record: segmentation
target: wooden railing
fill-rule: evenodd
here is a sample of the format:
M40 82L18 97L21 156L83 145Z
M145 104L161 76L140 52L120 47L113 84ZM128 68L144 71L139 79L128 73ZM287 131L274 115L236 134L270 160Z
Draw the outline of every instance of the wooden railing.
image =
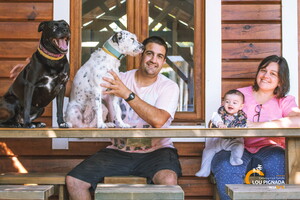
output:
M141 137L162 138L166 137L173 138L188 138L211 137L282 137L295 138L300 137L300 128L239 128L214 129L206 128L139 128L129 128L125 129L119 128L109 128L105 129L89 128L80 129L74 128L63 129L61 128L38 128L34 129L14 128L0 128L0 138L116 138L120 137L137 138Z
M156 128L142 129L122 129L118 128L100 129L93 128L77 129L42 128L32 129L4 128L0 128L0 138L107 138L126 137L130 138L134 137L138 138L143 137L161 138L165 137L176 138L188 138L221 137L287 137L287 149L286 153L287 165L287 177L288 183L292 184L295 183L296 175L300 173L300 128L263 128L223 129L195 128L174 128L160 129Z

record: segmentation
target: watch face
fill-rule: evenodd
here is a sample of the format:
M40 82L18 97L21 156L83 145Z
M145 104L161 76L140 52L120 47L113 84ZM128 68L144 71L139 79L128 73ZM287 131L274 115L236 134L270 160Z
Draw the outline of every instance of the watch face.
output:
M132 91L132 93L130 93L129 97L124 101L129 101L134 99L135 97L135 95Z

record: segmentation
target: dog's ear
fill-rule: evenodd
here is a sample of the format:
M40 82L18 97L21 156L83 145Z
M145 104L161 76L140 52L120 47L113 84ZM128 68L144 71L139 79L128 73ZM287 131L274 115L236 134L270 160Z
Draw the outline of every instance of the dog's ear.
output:
M112 38L112 41L118 44L120 44L118 42L120 41L118 40L122 38L122 33L120 32L117 33L115 33Z
M38 28L38 32L39 32L43 31L44 27L47 22L46 21L42 21L44 22L41 22Z

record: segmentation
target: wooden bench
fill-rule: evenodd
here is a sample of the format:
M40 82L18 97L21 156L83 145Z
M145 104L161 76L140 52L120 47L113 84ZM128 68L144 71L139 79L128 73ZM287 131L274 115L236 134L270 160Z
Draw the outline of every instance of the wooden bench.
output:
M51 196L54 194L54 186L52 185L0 185L0 199L11 200L9 199L18 200L28 200L26 199L35 200L46 200Z
M65 183L65 179L66 173L3 173L1 174L0 175L0 185L9 185L30 184L51 185L56 185L58 188L58 192L59 200L64 200L66 195Z
M277 185L270 185L262 184L264 185L243 184L227 184L226 187L227 193L230 197L231 199L236 200L248 200L253 199L257 200L262 199L266 200L267 199L273 200L274 199L279 199L283 200L290 199L300 199L300 185L295 184Z
M148 200L184 200L184 193L181 187L177 185L173 186L162 185L144 184L98 184L95 193L95 200L141 200L139 199Z

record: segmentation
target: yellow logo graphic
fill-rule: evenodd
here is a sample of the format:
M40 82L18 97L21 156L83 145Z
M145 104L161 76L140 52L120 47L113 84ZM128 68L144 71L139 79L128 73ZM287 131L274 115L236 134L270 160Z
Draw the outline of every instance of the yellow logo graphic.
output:
M261 170L257 169L252 169L254 170L250 170L246 175L244 179L245 183L247 184L251 184L250 181L250 176L255 173L259 174L260 176L264 176L264 174Z

